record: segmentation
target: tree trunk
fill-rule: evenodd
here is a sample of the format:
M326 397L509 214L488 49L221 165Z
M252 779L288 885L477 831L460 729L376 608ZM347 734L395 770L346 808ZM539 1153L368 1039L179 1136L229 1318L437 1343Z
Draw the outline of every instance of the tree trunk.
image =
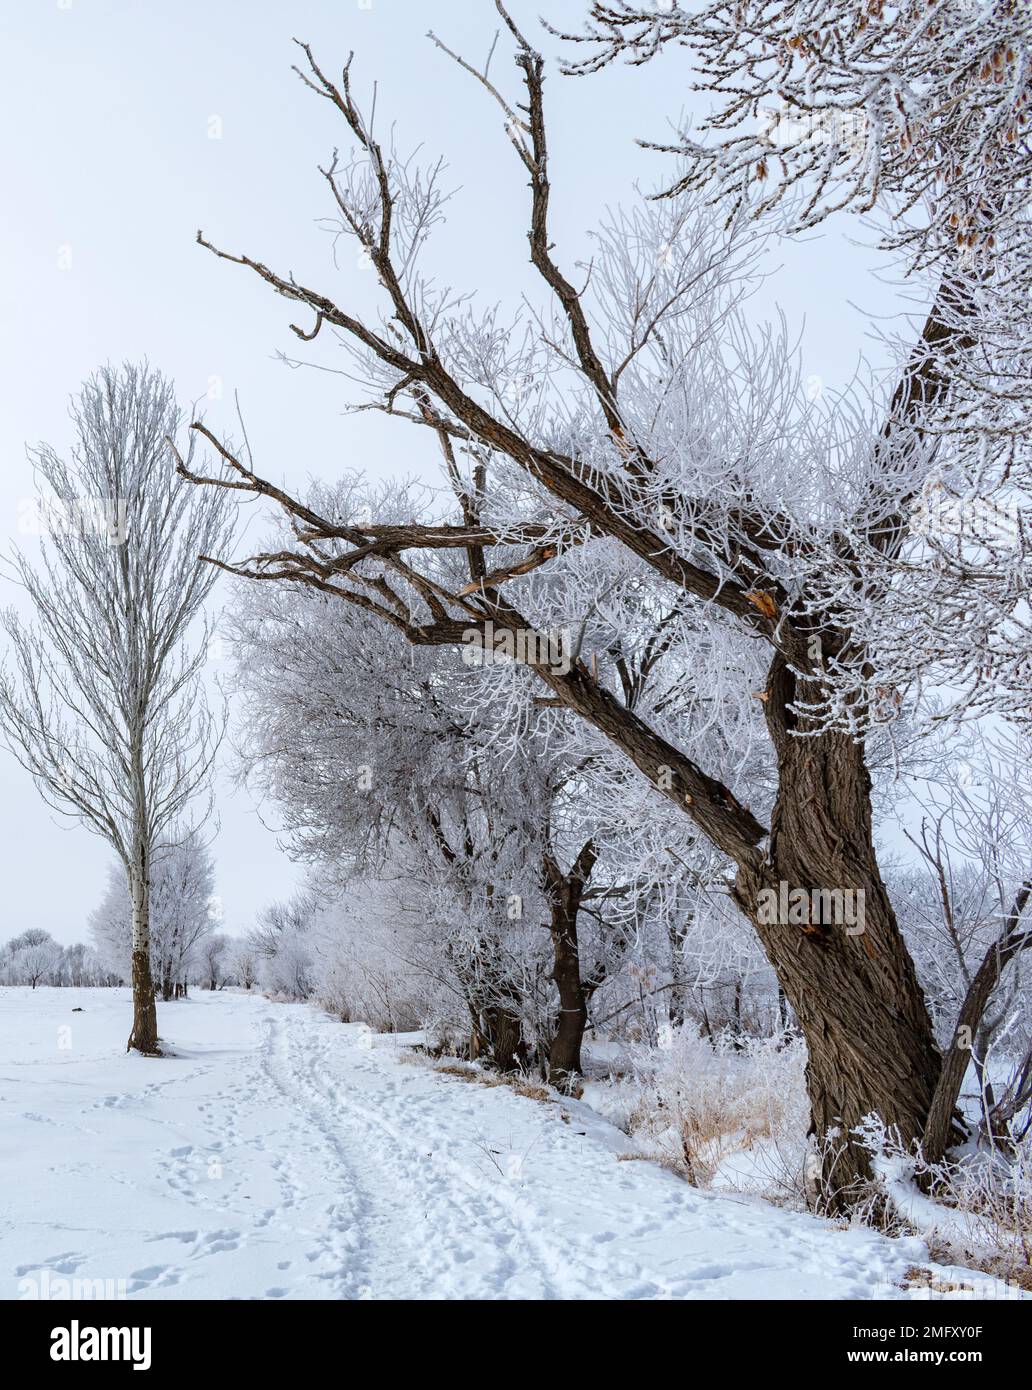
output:
M579 905L579 892L571 893L568 879L557 901L553 901L550 925L554 952L553 976L559 995L558 1023L549 1048L548 1082L559 1089L568 1089L582 1069L581 1052L588 1013L581 976L577 934L577 913Z
M581 973L578 939L578 917L585 888L598 856L592 842L588 841L582 848L568 874L563 874L550 854L545 857L543 871L551 908L550 928L554 955L553 979L557 987L559 998L558 1022L550 1045L548 1071L549 1083L560 1089L568 1089L582 1070L581 1050L588 1016L587 995Z
M687 988L685 979L684 960L685 945L693 917L689 916L682 920L671 920L668 926L668 938L671 955L671 986L668 1003L668 1016L671 1027L676 1030L683 1026L687 1015Z
M935 1162L942 1158L949 1144L955 1111L971 1054L972 1044L983 1023L985 1012L1007 964L1027 945L1029 938L1021 929L1021 922L1032 895L1032 879L1025 881L1018 890L997 940L989 947L966 993L936 1088L925 1136L924 1153L928 1161Z
M139 854L137 863L130 875L130 890L132 906L132 963L133 1025L126 1050L136 1050L147 1055L159 1055L154 989L151 970L149 932L149 883L145 855Z
M822 1149L822 1197L831 1210L846 1210L857 1190L872 1177L868 1154L853 1133L865 1116L875 1111L905 1145L922 1138L941 1063L925 1001L880 874L872 842L870 783L862 746L843 735L825 733L806 738L792 737L792 700L813 698L814 690L800 689L781 657L772 666L765 711L779 762L779 789L773 811L768 852L763 864L739 869L734 896L752 922L802 1030L808 1049L807 1083L811 1109L811 1130ZM856 895L838 922L825 894L836 891ZM808 895L809 909L780 910L795 889ZM829 1131L837 1131L831 1144L823 1143ZM772 894L780 909L772 914Z
M519 1011L502 1002L495 1002L484 1008L480 1014L479 1027L483 1041L495 1065L501 1073L526 1070L526 1049L522 1034L522 1019Z

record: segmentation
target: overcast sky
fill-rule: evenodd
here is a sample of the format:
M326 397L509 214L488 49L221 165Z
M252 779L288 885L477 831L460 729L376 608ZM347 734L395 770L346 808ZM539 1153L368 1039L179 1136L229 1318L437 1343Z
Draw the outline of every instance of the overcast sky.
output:
M334 265L330 236L317 222L330 211L316 165L350 144L339 116L303 87L289 68L298 56L291 36L309 40L323 66L335 72L353 49L355 90L376 93L379 129L394 121L399 147L446 158L457 195L433 243L431 262L445 281L495 302L525 282L526 183L488 96L425 38L428 27L469 58L482 63L499 23L492 0L5 0L0 16L3 209L0 231L0 366L2 377L0 504L5 551L18 542L19 507L34 491L24 446L41 439L68 444L67 398L99 363L145 357L175 380L183 407L200 398L212 428L232 429L233 393L238 392L260 472L295 483L357 467L377 476L433 470L433 460L402 426L372 417L343 418L348 382L320 370L290 370L274 354L299 347L288 328L292 310L245 271L216 261L194 243L198 227L227 249L246 252L362 311L372 307L375 287L348 252ZM674 52L645 70L617 70L584 81L551 76L546 89L552 134L555 227L559 260L568 266L584 251L583 232L611 205L630 201L663 178L662 157L636 149L634 136L664 138L683 109L695 109L683 60ZM68 942L85 936L87 915L99 897L110 853L89 831L47 812L27 775L3 752L0 756L0 867L6 887L0 941L33 924ZM862 230L848 225L778 252L779 271L753 305L758 316L782 307L803 336L804 369L831 390L849 380L862 352L878 361L864 312L887 315L898 299L875 275L879 256L850 240ZM274 806L259 807L222 772L219 789L221 830L214 847L227 930L244 931L263 904L290 891L301 873L277 847ZM556 47L536 25L537 12L573 26L587 3L515 0L511 9L548 54ZM491 76L513 93L516 78L503 40ZM260 536L265 520L250 507L248 536ZM18 590L2 579L3 603L19 605ZM332 366L332 350L312 358Z

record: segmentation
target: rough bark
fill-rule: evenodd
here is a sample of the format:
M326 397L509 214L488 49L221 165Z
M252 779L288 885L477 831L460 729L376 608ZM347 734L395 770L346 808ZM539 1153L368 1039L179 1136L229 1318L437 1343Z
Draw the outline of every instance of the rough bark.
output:
M871 1178L869 1157L852 1131L873 1111L908 1144L923 1136L941 1064L924 998L879 871L872 840L870 782L862 746L844 735L825 733L809 738L793 737L790 704L797 694L795 679L779 657L772 666L765 709L779 764L779 788L773 812L768 853L761 866L739 869L734 897L752 921L781 986L798 1019L808 1048L807 1078L812 1131L820 1144L829 1131L838 1131L823 1160L823 1198L831 1209L844 1210L858 1187ZM864 893L860 927L812 919L798 924L763 921L761 892L778 891L783 883L791 890L851 890Z
M499 1071L505 1073L526 1070L527 1053L522 1031L522 1019L518 1010L503 1002L493 1002L480 1012L477 1026L480 1037L480 1050L486 1050Z
M545 874L551 906L550 927L554 956L553 977L559 996L558 1020L549 1050L548 1077L550 1084L560 1089L568 1089L582 1070L581 1050L588 1016L587 995L581 975L578 936L578 917L585 886L596 859L595 847L589 841L582 849L569 874L561 874L554 860L546 856Z

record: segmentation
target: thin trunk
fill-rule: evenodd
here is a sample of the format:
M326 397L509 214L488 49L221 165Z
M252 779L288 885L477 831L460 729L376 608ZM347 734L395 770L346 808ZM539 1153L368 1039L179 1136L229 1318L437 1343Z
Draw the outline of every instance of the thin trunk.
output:
M1022 931L1021 922L1032 895L1032 878L1021 885L998 938L987 951L967 991L937 1085L924 1137L924 1155L930 1162L938 1161L949 1146L954 1113L971 1053L972 1044L977 1034L990 1000L1008 962L1024 948L1032 937L1032 933Z
M687 1013L687 990L685 978L684 963L685 944L692 919L690 915L684 920L671 921L668 926L668 938L671 955L671 988L669 992L668 1009L669 1022L674 1030L679 1029L683 1026Z
M581 976L577 932L577 912L579 893L571 903L572 894L567 891L553 904L550 923L554 954L553 976L559 995L558 1022L549 1048L548 1075L549 1083L560 1089L568 1089L582 1069L581 1051L588 1013Z
M130 890L132 909L132 963L133 1025L126 1050L136 1050L147 1055L159 1054L155 1001L150 958L149 925L149 885L146 854L140 853L130 877Z
M784 992L779 983L778 990L778 1016L779 1026L782 1031L787 1031L789 1026L789 1005Z

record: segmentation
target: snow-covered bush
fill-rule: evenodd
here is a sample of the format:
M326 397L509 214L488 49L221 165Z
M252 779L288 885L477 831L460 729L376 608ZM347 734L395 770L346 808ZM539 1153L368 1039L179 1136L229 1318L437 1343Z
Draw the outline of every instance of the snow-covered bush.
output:
M905 1148L877 1117L870 1116L861 1129L869 1150L880 1194L888 1206L888 1218L926 1238L934 1256L984 1269L1032 1288L1032 1135L1027 1131L1003 1150L999 1148L969 1148L958 1157L927 1164L917 1150Z
M706 1040L688 1026L665 1037L661 1046L636 1054L633 1085L638 1095L626 1127L645 1152L661 1158L697 1185L739 1188L798 1203L803 1202L808 1118L804 1073L806 1051L800 1039L787 1035L758 1039L724 1033Z
M392 892L389 884L353 881L343 896L324 902L315 913L309 936L313 998L344 1021L363 1021L379 1031L412 1031L434 1022L443 1010L442 987L416 958L419 944L406 920L413 906L401 891Z

